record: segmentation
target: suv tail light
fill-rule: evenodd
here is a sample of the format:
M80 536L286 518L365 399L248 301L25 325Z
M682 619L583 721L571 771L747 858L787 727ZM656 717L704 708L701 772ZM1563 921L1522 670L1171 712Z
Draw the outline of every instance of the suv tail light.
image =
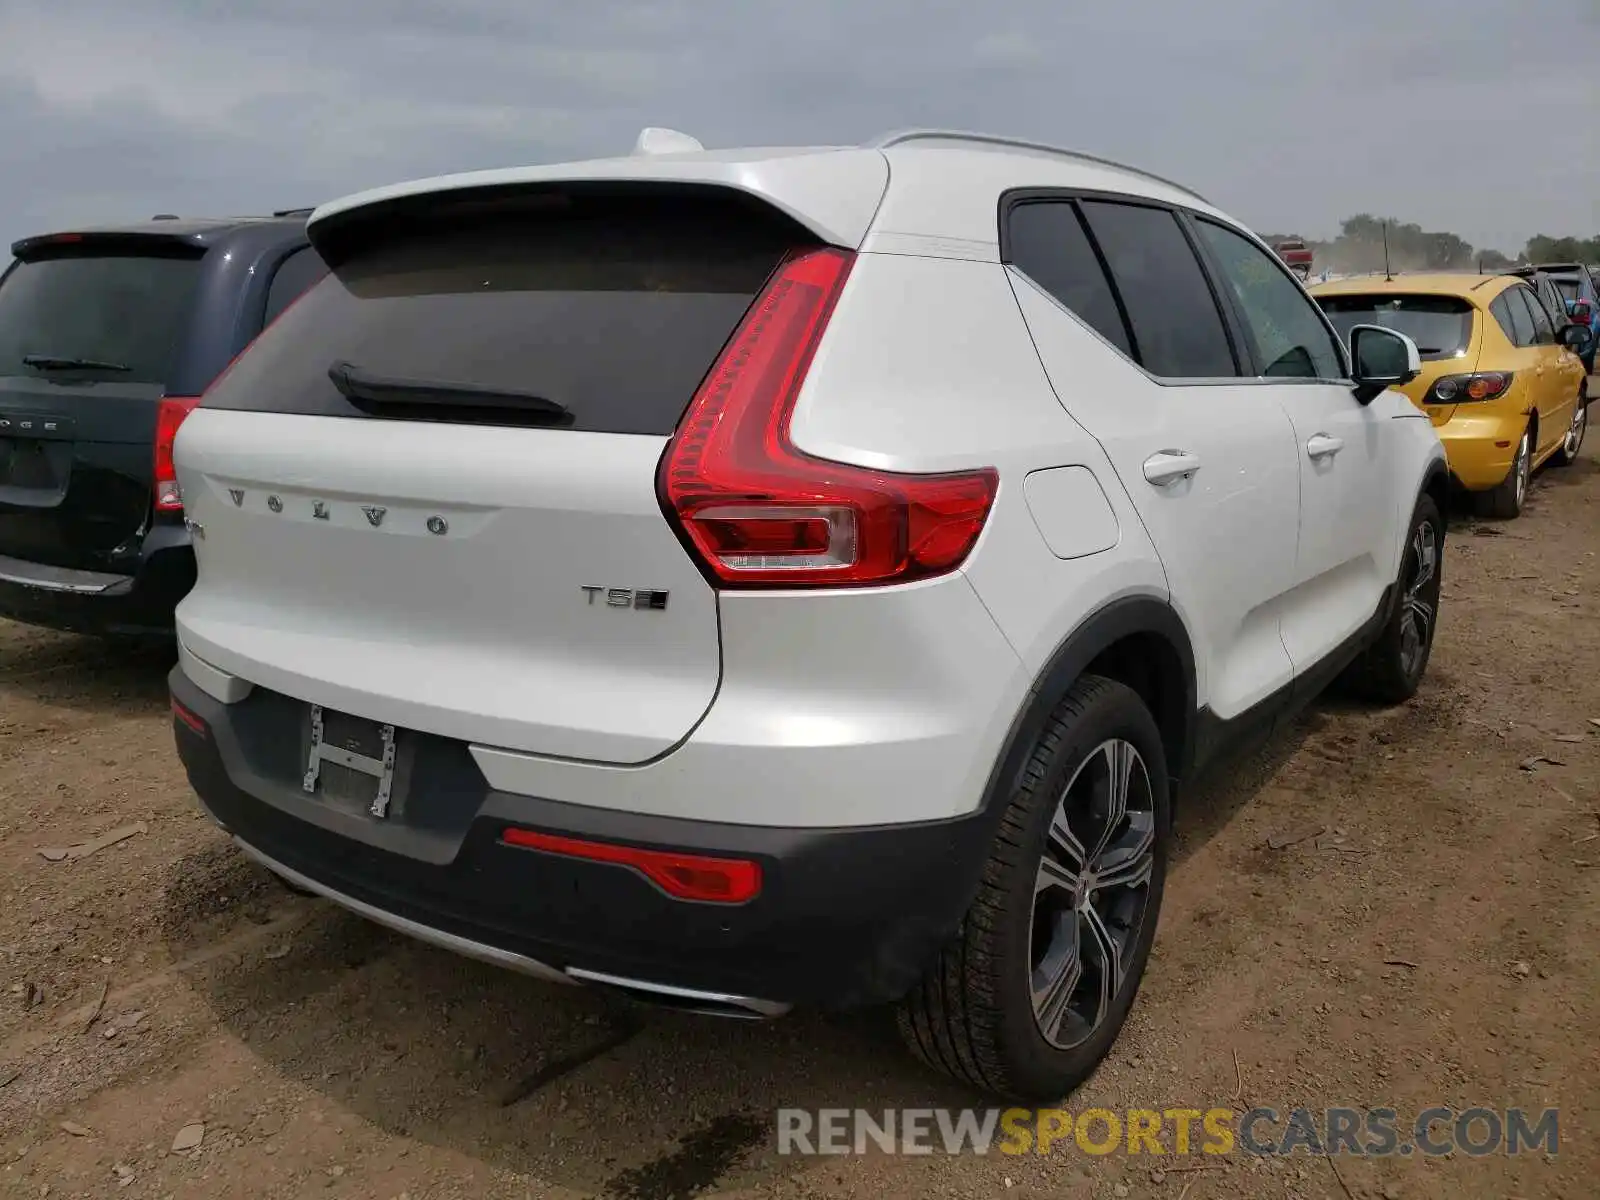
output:
M176 477L173 456L176 435L183 421L200 401L198 397L164 397L160 400L157 417L154 452L154 475L155 509L160 512L176 513L182 511L183 505Z
M1453 404L1494 399L1504 394L1512 384L1513 374L1509 372L1485 372L1444 376L1435 381L1425 397L1425 403L1436 404Z
M876 586L910 581L953 571L964 561L980 534L997 492L998 474L992 469L933 475L896 474L819 459L799 452L790 442L787 427L815 350L855 260L851 252L830 247L792 253L768 281L701 385L662 458L657 487L665 511L715 586L739 588Z

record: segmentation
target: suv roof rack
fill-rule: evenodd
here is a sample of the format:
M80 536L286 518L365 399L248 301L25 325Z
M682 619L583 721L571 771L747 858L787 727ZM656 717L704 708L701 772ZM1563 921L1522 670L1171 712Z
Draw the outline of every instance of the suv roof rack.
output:
M1177 190L1209 206L1211 202L1188 186L1146 170L1118 161L1047 143L968 131L927 128L914 128L889 133L866 143L866 148L882 150L919 141L951 141L1033 151L1121 170Z

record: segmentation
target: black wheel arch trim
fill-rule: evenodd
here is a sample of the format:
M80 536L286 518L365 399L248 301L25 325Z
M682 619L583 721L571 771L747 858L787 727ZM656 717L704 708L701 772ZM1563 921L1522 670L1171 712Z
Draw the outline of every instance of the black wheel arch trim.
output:
M1440 458L1431 460L1418 490L1418 500L1423 495L1434 495L1438 503L1441 522L1447 531L1449 522L1448 499L1450 492L1451 476L1447 461ZM1410 533L1408 520L1406 536Z
M1171 731L1163 729L1164 739L1168 740L1168 773L1171 786L1188 774L1192 765L1198 711L1196 702L1197 686L1192 645L1184 623L1168 600L1149 595L1134 595L1113 601L1081 620L1057 647L1035 679L1016 716L984 792L979 808L997 820L1022 779L1033 750L1055 706L1102 653L1126 637L1148 634L1162 638L1174 650L1182 675L1182 727L1176 748L1170 744Z

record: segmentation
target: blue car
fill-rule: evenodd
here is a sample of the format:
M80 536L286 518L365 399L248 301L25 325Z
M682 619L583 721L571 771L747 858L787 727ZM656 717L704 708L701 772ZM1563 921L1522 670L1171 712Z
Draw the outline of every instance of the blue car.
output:
M1577 263L1539 264L1539 269L1549 275L1564 302L1567 316L1575 322L1588 325L1594 335L1587 353L1581 357L1590 375L1595 371L1596 343L1600 343L1600 269Z

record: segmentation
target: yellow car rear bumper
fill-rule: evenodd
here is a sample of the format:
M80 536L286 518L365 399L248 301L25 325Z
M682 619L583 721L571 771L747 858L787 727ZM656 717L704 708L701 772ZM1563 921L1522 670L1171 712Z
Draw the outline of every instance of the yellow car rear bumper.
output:
M1527 424L1527 415L1521 411L1499 412L1489 410L1473 411L1469 405L1457 405L1444 423L1436 425L1436 430L1445 448L1450 470L1462 486L1471 491L1488 490L1500 484L1510 471L1518 443Z

